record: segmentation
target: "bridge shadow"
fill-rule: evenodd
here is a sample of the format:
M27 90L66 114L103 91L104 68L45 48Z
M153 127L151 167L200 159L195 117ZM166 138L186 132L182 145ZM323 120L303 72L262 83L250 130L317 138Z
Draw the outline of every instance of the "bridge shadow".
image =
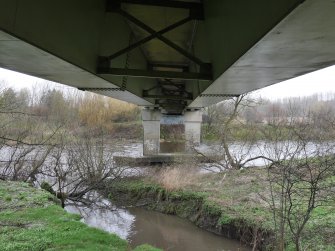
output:
M164 141L160 142L160 153L165 153L163 154L172 153L185 153L185 141L178 142L170 141Z

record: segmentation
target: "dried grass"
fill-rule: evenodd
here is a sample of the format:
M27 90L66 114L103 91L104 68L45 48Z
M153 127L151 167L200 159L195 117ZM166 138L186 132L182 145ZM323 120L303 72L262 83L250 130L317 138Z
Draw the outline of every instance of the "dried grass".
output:
M194 168L183 165L173 165L175 166L170 166L162 168L159 172L157 172L153 179L163 187L168 190L168 191L181 189L191 185L196 181L199 175L197 168Z

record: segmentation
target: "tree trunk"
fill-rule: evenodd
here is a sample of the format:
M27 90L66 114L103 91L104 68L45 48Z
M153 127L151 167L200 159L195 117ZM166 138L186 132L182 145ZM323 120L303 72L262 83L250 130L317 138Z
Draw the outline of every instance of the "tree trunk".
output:
M295 241L296 251L300 251L300 243L299 245L300 241L300 236L297 236L295 239Z

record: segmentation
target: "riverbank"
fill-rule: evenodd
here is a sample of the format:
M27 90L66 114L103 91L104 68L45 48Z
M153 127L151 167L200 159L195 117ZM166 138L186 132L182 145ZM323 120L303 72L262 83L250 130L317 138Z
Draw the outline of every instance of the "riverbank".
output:
M113 234L111 234L95 228L89 227L80 221L80 216L75 214L70 214L61 208L57 200L54 196L43 190L34 188L27 183L0 181L0 250L7 251L16 251L27 250L31 251L38 250L85 250L90 251L97 250L104 250L127 251L131 249L126 241ZM156 251L160 250L147 245L142 245L134 249L134 251Z
M168 214L173 214L188 219L201 228L229 238L236 239L248 246L253 247L257 250L267 250L272 248L274 244L274 231L273 214L269 207L269 195L265 169L258 168L253 170L235 171L218 174L193 174L188 170L179 172L173 171L165 173L165 177L156 173L151 177L128 178L112 184L108 184L105 192L113 202L128 206L138 206ZM311 219L306 226L304 234L304 246L309 250L335 250L335 202L332 201L329 205L315 209ZM287 250L294 250L293 244L287 235Z

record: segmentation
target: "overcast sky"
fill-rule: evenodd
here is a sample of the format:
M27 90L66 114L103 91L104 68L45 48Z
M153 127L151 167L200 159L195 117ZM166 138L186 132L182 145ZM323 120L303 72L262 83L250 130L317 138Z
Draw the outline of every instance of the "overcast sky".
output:
M327 93L331 92L335 93L335 65L330 67L289 80L258 90L257 93L261 95L262 97L272 99L279 99L289 97L308 96L317 93ZM7 70L0 68L0 82L4 82L7 87L11 87L16 89L27 88L31 88L37 84L47 83L51 86L67 88L72 88L52 82L37 78L27 75Z

